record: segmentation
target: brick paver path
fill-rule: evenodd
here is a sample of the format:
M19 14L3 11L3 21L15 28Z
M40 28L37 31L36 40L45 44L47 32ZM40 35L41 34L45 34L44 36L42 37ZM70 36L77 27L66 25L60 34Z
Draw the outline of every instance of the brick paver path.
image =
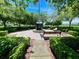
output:
M50 46L48 41L42 40L31 40L31 47L32 45L31 49L32 53L29 54L29 58L28 59L55 59L55 58L51 52L50 48L48 47ZM26 53L26 59L27 59L27 57L28 55Z

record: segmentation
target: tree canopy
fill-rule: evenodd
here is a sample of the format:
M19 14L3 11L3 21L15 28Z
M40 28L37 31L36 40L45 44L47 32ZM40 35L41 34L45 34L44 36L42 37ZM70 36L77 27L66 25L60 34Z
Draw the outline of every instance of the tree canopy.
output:
M3 23L3 24L6 28L6 23L7 21L10 22L14 21L15 22L19 24L20 27L20 24L27 24L25 23L30 24L34 24L37 20L38 19L39 21L39 18L44 21L47 19L48 19L46 14L42 13L42 15L40 12L40 15L27 12L26 8L28 7L29 3L35 4L37 2L41 0L0 0L0 19ZM68 21L69 20L70 25L71 25L72 19L76 17L79 17L79 10L78 12L79 8L78 5L79 7L79 1L77 0L45 0L54 6L56 10L56 14L58 14L53 18L57 21L58 20L63 20L65 17ZM55 14L54 12L53 16ZM39 5L38 7L40 7Z
M55 8L56 8L58 16L61 16L61 19L66 18L69 20L69 24L71 25L72 19L76 17L79 17L79 10L78 12L79 8L78 5L79 7L79 0L45 0L48 2L52 4L52 6L53 4Z
M34 24L35 23L35 18L33 19L33 16L34 14L31 14L31 13L27 12L26 8L28 7L29 3L34 3L37 2L36 0L0 0L0 20L3 21L4 27L6 27L6 23L7 21L11 21L11 22L13 21L19 24L20 27L20 24L25 24L26 22L28 24L30 23L30 24ZM29 20L27 21L27 20ZM32 22L32 21L34 21ZM34 22L34 23L33 22Z

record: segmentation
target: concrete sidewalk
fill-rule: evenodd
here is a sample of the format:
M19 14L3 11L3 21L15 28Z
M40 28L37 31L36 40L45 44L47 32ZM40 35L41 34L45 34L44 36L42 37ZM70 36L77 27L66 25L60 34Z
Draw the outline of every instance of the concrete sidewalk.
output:
M32 31L34 30L28 30L24 31L14 32L7 35L10 36L14 36L25 37L29 37L30 39L43 40L45 40L41 37L41 33L36 33Z
M50 50L48 42L47 42L44 40L31 40L31 47L32 45L31 49L32 53L30 53L29 59L55 59L55 58L52 54L51 50ZM26 59L27 59L27 58L26 57Z

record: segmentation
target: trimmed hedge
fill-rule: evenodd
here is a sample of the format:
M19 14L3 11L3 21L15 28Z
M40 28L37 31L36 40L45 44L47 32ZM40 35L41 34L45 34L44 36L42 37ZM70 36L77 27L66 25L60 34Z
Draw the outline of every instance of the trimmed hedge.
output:
M52 51L54 52L57 58L58 59L79 59L79 54L77 53L71 48L59 40L61 40L61 38L59 37L52 37L54 38L50 38L50 43Z
M23 38L23 37L6 37L6 36L5 37L0 37L0 59L9 59L9 56L13 55L13 54L15 54L16 51L17 51L18 54L20 51L22 54L19 54L17 56L22 56L22 54L25 54L23 53L25 48L24 47L27 47L27 45L29 44L29 39L28 38ZM9 53L14 50L13 49L15 49L15 47L18 47L16 48L16 51L14 51L13 53ZM16 57L15 59L17 59ZM21 46L22 45L22 46ZM18 50L18 51L17 50ZM22 52L21 51L22 51Z
M10 54L9 59L23 59L24 52L26 45L24 43L20 43L19 45L13 48Z
M18 43L16 39L15 38L5 37L0 37L0 59L8 59L8 55L10 51L11 51L14 46L18 45Z
M24 30L35 29L35 26L27 26L23 27L8 27L5 29L9 31L7 32L13 32L20 31Z
M9 55L9 59L23 59L24 57L25 50L27 46L28 46L30 41L28 40L26 39L28 38L24 38L23 42L22 39L19 45L14 47L10 53ZM22 36L22 38L23 38L23 37Z
M20 31L24 30L35 29L35 25L27 25L27 26L15 27L9 27L3 28L5 27L0 26L0 29L1 31L8 30L8 32L13 32Z
M79 32L79 26L73 26L72 30L71 28L70 30Z
M68 32L68 30L77 31L78 33L79 29L79 26L70 26L72 27L66 26L58 26L58 29L64 32ZM56 28L56 26L46 25L42 28L47 29L49 28L52 29Z
M68 33L74 36L79 36L79 32L70 30L69 29Z
M74 27L64 26L57 26L59 27L56 26L46 25L42 27L45 29L51 29L52 30L57 27L58 29L64 32L66 32Z
M4 27L5 26L0 26L0 30L5 30Z
M63 37L63 39L62 37L60 41L62 42L73 49L77 52L79 53L79 51L76 50L79 50L79 37Z
M0 30L8 30L8 32L14 32L24 30L35 29L35 25L27 25L27 26L15 27L11 27L3 28L5 27L0 27ZM78 33L79 29L79 26L70 26L72 27L66 26L61 26L57 27L60 28L58 29L64 32L68 32L68 30L77 31ZM56 28L56 26L48 25L44 25L43 28L46 29L51 29L54 30L52 29Z
M0 36L4 36L8 34L8 31L0 31Z

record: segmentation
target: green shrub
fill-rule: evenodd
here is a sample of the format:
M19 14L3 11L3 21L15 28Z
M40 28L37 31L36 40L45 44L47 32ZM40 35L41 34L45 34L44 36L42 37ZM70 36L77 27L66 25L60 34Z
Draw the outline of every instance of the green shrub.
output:
M0 31L0 36L4 36L8 34L8 31Z
M79 26L70 26L72 27L66 26L60 26L58 27L61 31L66 32L69 30L75 31L79 32ZM56 28L56 26L50 26L51 30L52 29Z
M54 52L57 58L58 59L76 59L74 58L79 59L79 54L78 54L71 48L59 40L61 40L61 38L60 37L56 37L54 38L50 38L50 42L51 48Z
M0 26L0 30L5 30L4 27L5 26Z
M56 27L55 26L49 25L44 25L43 28L46 29L50 29L48 28L52 29Z
M8 58L8 55L10 51L11 51L14 46L18 45L18 43L15 38L2 37L0 37L0 59L4 59Z
M10 53L9 59L23 59L23 57L26 46L28 46L29 42L29 40L25 39L24 41L19 44L19 45L14 47Z
M24 30L33 29L36 27L32 25L28 25L30 26L26 26L18 27L8 27L5 29L9 31L7 32L13 32L20 31Z
M11 53L12 55L9 56L9 59L23 59L24 50L25 48L25 44L24 43L20 43L18 46L14 47Z
M68 30L68 33L75 36L79 36L79 32L70 30L69 32Z
M8 29L7 27L8 32L16 32L17 30L17 28L15 27L9 27Z
M72 29L72 27L66 26L60 26L59 29L63 32L68 32L68 30Z
M62 42L73 49L77 52L79 52L79 51L76 50L79 50L79 37L63 37L63 39L62 37L60 41Z
M10 51L12 51L16 46L18 50L19 48L18 52L20 49L21 48L17 47L23 45L26 47L29 43L29 39L28 38L18 37L8 37L4 36L6 37L0 37L0 59L9 59L9 55ZM15 53L11 54L12 55ZM23 49L22 51L24 51ZM23 44L22 45L22 43L23 43ZM14 52L15 52L15 51L14 50ZM19 56L19 55L18 54L18 56ZM25 46L25 45L26 45L26 46Z
M51 28L50 29L52 30L57 27L58 29L64 32L66 32L71 29L72 29L72 27L66 26L54 26L50 25L46 25L42 27L45 29Z
M71 30L79 32L79 26L73 26L73 28Z

